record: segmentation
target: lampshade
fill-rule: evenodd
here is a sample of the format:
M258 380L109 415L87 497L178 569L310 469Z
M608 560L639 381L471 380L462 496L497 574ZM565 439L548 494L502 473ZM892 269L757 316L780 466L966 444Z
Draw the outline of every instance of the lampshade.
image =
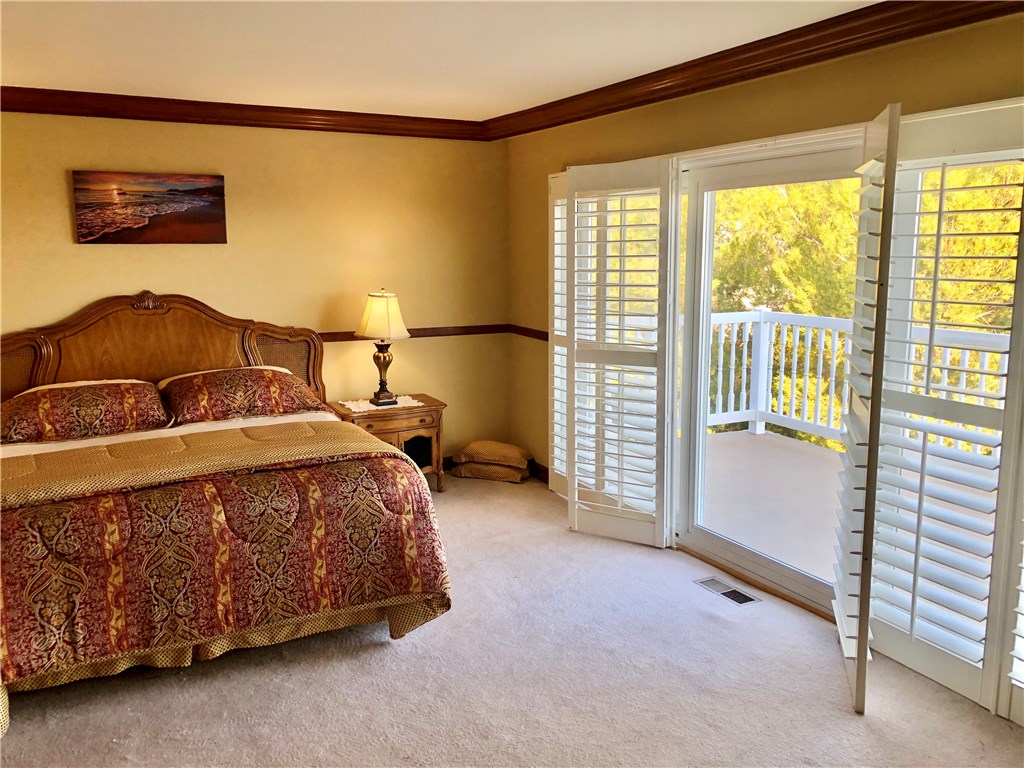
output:
M404 323L396 294L387 292L382 288L379 292L368 294L364 312L360 323L355 334L360 337L387 340L410 338L410 335Z

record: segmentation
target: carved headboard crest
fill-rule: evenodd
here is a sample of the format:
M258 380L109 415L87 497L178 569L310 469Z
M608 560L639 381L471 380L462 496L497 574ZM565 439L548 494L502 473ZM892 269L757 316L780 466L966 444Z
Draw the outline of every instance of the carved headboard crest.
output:
M193 298L181 295L158 295L146 289L135 296L116 296L98 300L59 323L4 335L0 341L0 396L5 398L34 386L80 380L131 378L152 381L191 371L262 364L283 366L305 380L322 400L326 398L322 375L323 344L315 331L229 317Z
M138 299L132 304L133 308L138 309L152 310L165 308L166 304L157 295L152 292L147 290L143 290L134 298Z

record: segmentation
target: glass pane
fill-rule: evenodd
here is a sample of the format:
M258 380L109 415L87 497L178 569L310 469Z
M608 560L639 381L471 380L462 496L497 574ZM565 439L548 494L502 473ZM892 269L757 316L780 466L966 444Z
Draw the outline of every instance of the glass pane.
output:
M705 205L713 211L713 259L708 380L709 391L703 507L698 523L718 534L827 582L833 578L835 512L841 464L840 419L844 404L844 349L851 315L856 263L857 179L838 180L732 189L708 193Z

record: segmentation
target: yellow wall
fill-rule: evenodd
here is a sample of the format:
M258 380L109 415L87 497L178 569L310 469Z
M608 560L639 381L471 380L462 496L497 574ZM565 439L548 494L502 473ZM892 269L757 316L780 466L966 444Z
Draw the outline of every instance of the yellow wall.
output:
M1024 95L1024 15L1017 15L888 47L762 79L509 139L510 322L527 327L547 328L548 277L547 176L573 165L626 160L859 122L873 118L890 102L900 101L906 114ZM511 440L530 449L542 463L547 463L548 372L546 344L519 338L513 344Z
M506 147L498 144L4 113L2 119L2 332L55 322L98 298L145 289L193 296L230 315L328 331L355 329L367 292L384 286L399 293L406 323L412 327L507 323ZM70 171L74 169L218 173L225 176L228 237L227 245L79 245L74 242ZM504 335L396 341L389 381L399 393L425 391L449 403L445 424L447 454L474 438L507 439L508 340ZM324 375L331 398L366 397L377 388L371 342L327 343Z
M869 120L891 101L902 101L905 114L1017 96L1024 92L1024 15L1017 15L746 83L491 144L290 131L13 114L2 115L2 331L56 321L98 297L147 289L190 294L229 314L328 330L353 330L366 292L384 286L398 292L410 327L510 323L541 329L547 328L547 176L570 165L628 159ZM545 343L518 336L493 335L397 341L390 380L400 392L426 391L446 401L446 454L478 436L517 442L547 464L547 352ZM229 244L184 246L75 245L69 173L72 169L221 173L226 176ZM363 397L375 388L369 342L326 344L325 378L331 398Z

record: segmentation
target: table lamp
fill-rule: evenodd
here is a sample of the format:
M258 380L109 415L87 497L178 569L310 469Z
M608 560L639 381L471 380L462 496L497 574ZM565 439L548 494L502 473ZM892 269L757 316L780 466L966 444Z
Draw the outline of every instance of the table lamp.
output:
M358 337L375 339L376 350L373 359L379 373L379 388L369 402L376 406L392 405L397 403L397 397L388 389L387 372L393 358L389 348L392 340L411 337L404 323L396 294L387 292L382 288L379 292L368 294L363 316L356 332Z

